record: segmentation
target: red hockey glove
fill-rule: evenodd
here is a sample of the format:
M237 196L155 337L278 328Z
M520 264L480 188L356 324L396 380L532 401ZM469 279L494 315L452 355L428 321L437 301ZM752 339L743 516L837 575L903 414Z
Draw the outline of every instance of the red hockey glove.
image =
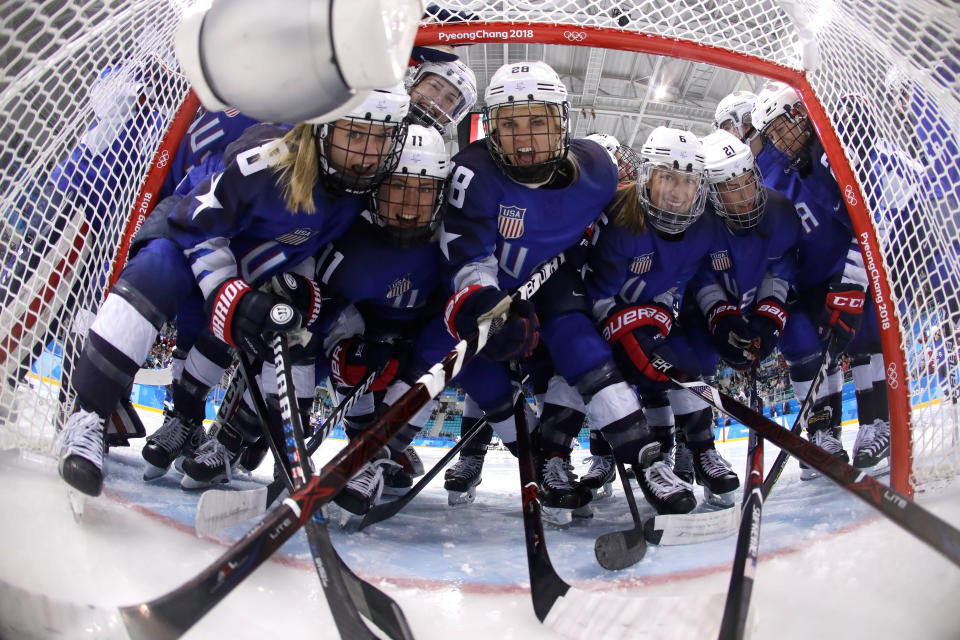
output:
M634 370L649 379L659 382L665 382L670 380L651 366L649 357L656 352L665 359L672 360L661 352L664 348L662 341L672 330L673 316L669 309L656 303L650 303L637 306L627 307L616 311L603 323L602 334L605 340L611 344L618 366L625 371Z

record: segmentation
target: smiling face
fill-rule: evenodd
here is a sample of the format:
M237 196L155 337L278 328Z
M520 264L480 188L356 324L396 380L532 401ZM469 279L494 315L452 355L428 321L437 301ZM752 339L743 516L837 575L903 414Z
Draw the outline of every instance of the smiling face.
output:
M416 105L437 122L443 126L453 121L452 114L463 98L461 92L451 83L438 75L430 73L426 75L414 86L410 90L411 102Z
M434 178L399 174L395 173L388 177L378 188L376 194L379 212L385 225L400 229L412 229L424 227L430 223L434 215L442 182Z
M519 167L536 165L557 158L561 153L563 135L560 116L554 105L527 102L507 105L498 108L493 112L490 126L504 159L510 164Z
M647 184L651 204L662 210L673 213L685 213L689 212L696 198L702 177L695 173L662 167L651 168Z

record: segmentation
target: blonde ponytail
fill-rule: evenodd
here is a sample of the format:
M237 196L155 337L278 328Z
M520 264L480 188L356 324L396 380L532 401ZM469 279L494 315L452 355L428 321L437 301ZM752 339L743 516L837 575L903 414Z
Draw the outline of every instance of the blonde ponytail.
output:
M625 228L635 235L643 232L646 228L645 220L646 214L644 207L640 203L637 190L639 187L635 181L618 188L610 208L615 225Z
M319 179L320 173L316 142L312 125L302 123L297 125L282 138L282 145L278 145L277 149L286 149L286 153L278 158L274 167L279 174L278 184L281 188L285 204L289 211L296 213L303 212L309 214L317 212L313 196L313 190Z

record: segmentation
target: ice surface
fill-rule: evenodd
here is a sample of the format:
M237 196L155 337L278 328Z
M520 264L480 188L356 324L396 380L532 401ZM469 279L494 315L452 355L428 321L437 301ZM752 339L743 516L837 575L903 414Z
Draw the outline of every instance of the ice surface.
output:
M754 638L809 639L815 637L960 639L960 569L824 478L801 483L796 462L791 462L763 510L760 558L753 595ZM67 603L115 607L153 598L188 580L254 524L237 525L210 538L196 538L192 524L198 494L181 491L175 472L150 485L142 482L141 440L129 449L112 449L108 457L105 496L87 500L82 521L75 523L64 486L51 459L33 454L0 453L0 510L0 579L13 588ZM449 508L441 473L427 489L394 518L359 532L351 518L344 527L330 526L333 543L352 569L399 601L418 639L542 638L558 636L536 620L530 603L516 464L507 452L491 451L488 456L475 504ZM639 598L656 613L647 625L636 625L629 637L690 638L689 626L669 623L676 616L696 617L697 637L716 637L720 619L710 615L701 620L698 605L726 593L736 537L691 546L651 547L643 561L624 571L606 572L595 561L592 542L601 534L631 527L632 521L618 482L612 497L594 504L595 517L546 534L550 556L561 578L581 589L618 596L596 599L600 607L620 597ZM186 635L191 638L274 638L290 631L321 638L336 636L302 533L298 534ZM95 628L60 636L40 619L32 608L0 606L0 637L102 637ZM934 495L919 495L920 503L950 522L960 524L960 489L947 487ZM741 474L745 463L745 441L721 445L721 451ZM236 482L237 488L253 488L269 481L273 470L264 464L251 479ZM331 440L315 456L320 465L344 444ZM419 447L428 469L445 451ZM143 413L148 433L159 426L159 414ZM577 450L573 459L582 473L587 452ZM851 449L856 429L846 429L843 441ZM331 522L341 521L338 507L327 511ZM778 450L768 445L766 461L771 464ZM642 517L653 513L640 499ZM580 627L562 635L578 636Z

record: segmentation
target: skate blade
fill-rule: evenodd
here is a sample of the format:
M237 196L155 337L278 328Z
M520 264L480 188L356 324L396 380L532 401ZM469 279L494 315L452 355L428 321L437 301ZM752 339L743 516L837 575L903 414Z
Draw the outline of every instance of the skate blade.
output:
M187 490L195 490L209 487L220 484L221 485L228 484L229 480L225 477L221 479L216 479L209 481L199 481L192 478L185 474L181 479L180 484L181 488Z
M613 482L604 484L601 488L597 489L591 489L593 496L593 500L598 500L608 498L613 495L613 488L612 483Z
M476 492L473 488L466 492L460 492L448 491L448 506L452 507L465 505L473 503L476 497Z
M143 482L150 482L159 479L166 475L167 469L159 467L145 461L144 465Z
M589 519L594 517L594 511L590 504L588 504L577 508L572 511L573 517L578 518L585 519Z
M705 488L704 489L704 498L707 503L718 507L725 508L732 507L735 503L735 497L737 490L719 494L713 492Z
M541 515L544 524L557 529L567 529L572 523L574 510L557 508L545 507L541 506Z
M71 509L75 522L79 523L82 521L85 509L87 495L73 488L68 488L67 494Z

